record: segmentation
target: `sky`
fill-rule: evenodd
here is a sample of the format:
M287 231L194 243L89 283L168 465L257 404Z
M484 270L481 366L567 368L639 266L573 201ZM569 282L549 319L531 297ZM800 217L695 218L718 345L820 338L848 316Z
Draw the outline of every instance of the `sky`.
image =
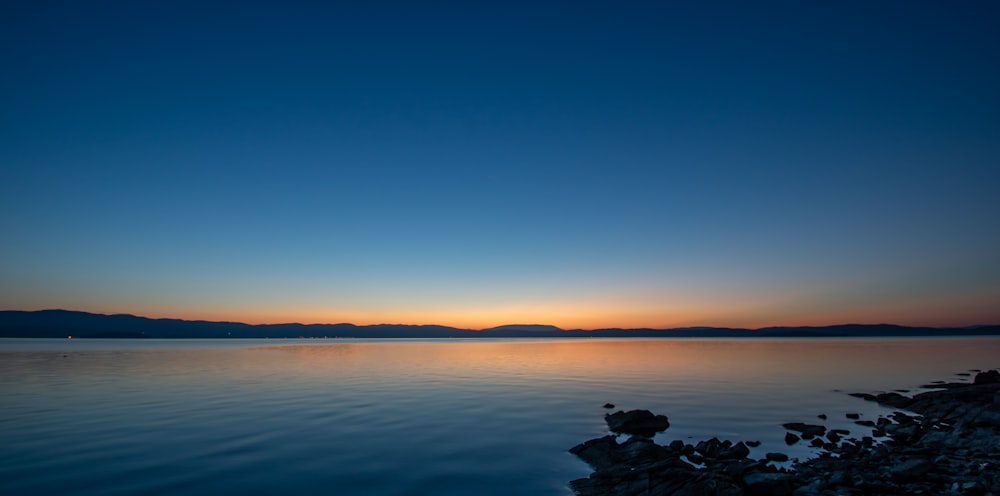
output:
M252 322L444 324L470 328L539 322L566 328L815 325L855 322L942 326L1000 323L1000 5L995 2L723 2L372 1L358 2L60 2L12 0L0 7L0 309L58 308L162 317Z

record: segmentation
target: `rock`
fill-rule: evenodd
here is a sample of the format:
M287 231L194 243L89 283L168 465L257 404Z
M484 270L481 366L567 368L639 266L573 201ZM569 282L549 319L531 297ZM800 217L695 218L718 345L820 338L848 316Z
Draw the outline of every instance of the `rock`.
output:
M707 458L715 458L718 454L722 443L717 438L713 438L706 441L702 441L695 445L695 452Z
M619 446L614 436L609 435L601 438L592 439L571 448L569 452L575 455L596 469L601 470L609 468L622 461L621 457L617 450Z
M860 414L858 413L847 413L846 412L845 417L849 419L856 420L860 418Z
M901 462L891 467L890 472L893 479L902 482L915 480L927 473L933 467L933 463L929 460L924 458L912 458Z
M791 422L782 424L784 428L788 430L800 432L803 438L809 439L806 436L812 437L825 435L826 427L821 425L806 424L801 422Z
M603 408L607 409L611 409L615 408L615 405L611 403L605 403L603 406Z
M876 401L880 404L890 406L896 408L906 408L913 401L912 399L895 392L889 392L887 393L883 393L876 395Z
M828 418L826 414L819 414L817 417L823 420L827 420L827 418Z
M799 436L789 432L786 432L784 440L787 445L792 445L796 443L800 440Z
M789 460L788 455L778 452L770 452L766 453L765 457L768 461L777 462L784 462Z
M651 439L639 436L636 436L621 444L618 452L618 456L623 459L627 460L629 465L640 465L658 462L664 460L677 457L669 449L654 443Z
M1000 383L1000 373L996 370L989 370L989 371L977 373L973 381L973 385L992 384Z
M723 465L723 471L726 475L735 479L739 478L745 473L753 469L759 468L759 461L751 459L746 458L738 460L732 460Z
M785 473L764 473L756 472L744 476L743 481L745 485L744 490L744 494L748 496L787 496L792 494L793 488L792 481L793 477L789 474Z
M842 439L851 433L844 429L819 430L822 426L797 423L784 424L785 428L812 437L811 444L820 448L815 457L780 467L770 464L790 461L787 454L767 453L762 461L750 458L750 447L760 443L721 441L716 438L698 442L696 447L678 440L666 447L656 444L651 438L637 435L620 444L614 435L591 440L574 447L570 450L596 469L590 477L569 482L571 487L579 496L691 496L703 494L729 496L764 494L772 495L823 496L921 494L1000 496L1000 466L997 462L997 448L1000 444L1000 382L993 382L993 373L981 377L979 383L948 383L908 398L895 393L885 393L869 398L860 393L853 396L876 400L888 405L905 404L904 410L872 421L856 419L855 423L871 427L873 437L888 434L892 437L878 442L862 431L861 439ZM801 440L797 434L786 432L790 439Z
M652 436L667 429L670 425L667 417L663 415L655 415L648 410L632 410L627 412L619 411L605 416L605 420L609 428L612 432L644 436Z
M861 398L865 400L866 401L876 401L876 396L868 393L850 393L849 396L851 396Z
M669 494L675 496L701 496L705 495L720 496L742 496L746 494L738 485L731 481L721 478L713 477L709 477L704 479L697 479L690 482L674 492L666 493L667 492L660 493L650 492L649 494L653 495L658 494L665 495Z
M825 485L824 481L820 479L814 479L808 484L795 489L792 494L795 496L816 496L820 495L822 490Z
M734 459L739 460L745 458L750 454L750 449L742 442L740 442L729 448L720 451L718 457L726 459Z
M745 444L749 447L754 448L759 447L761 443L760 441L753 440L751 441L746 441Z

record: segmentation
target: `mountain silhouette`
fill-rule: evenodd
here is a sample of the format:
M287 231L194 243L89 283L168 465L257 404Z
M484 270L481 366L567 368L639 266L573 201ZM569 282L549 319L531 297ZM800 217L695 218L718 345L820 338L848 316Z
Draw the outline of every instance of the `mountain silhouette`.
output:
M379 324L360 326L348 323L328 324L250 324L235 322L216 322L199 320L155 319L125 314L110 315L64 310L18 311L0 311L0 337L33 338L64 338L68 336L88 338L349 338L498 338L521 337L556 338L569 337L660 337L683 338L712 337L908 337L931 336L1000 336L1000 325L987 325L951 328L911 327L886 324L853 324L811 327L770 327L755 329L716 327L696 327L665 329L634 329L612 328L592 330L564 330L554 326L537 324L512 324L480 330L465 329L436 325Z

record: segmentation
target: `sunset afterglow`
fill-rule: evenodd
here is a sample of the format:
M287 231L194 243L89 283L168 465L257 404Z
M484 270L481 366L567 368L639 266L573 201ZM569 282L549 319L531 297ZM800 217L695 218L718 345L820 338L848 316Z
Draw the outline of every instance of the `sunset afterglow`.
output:
M564 328L815 325L855 322L951 326L1000 323L1000 98L1000 44L991 3L729 5L725 10L694 4L426 4L421 2L211 5L71 3L54 9L16 1L0 14L4 68L0 146L4 191L0 198L0 310L64 309L161 317L268 323L438 324L477 329L512 323L550 324Z

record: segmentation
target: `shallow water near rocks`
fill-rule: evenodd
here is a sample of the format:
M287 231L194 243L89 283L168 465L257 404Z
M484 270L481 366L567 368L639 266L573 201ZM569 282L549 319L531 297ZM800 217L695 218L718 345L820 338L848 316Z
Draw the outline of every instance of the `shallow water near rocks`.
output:
M606 434L604 402L614 403L617 409L643 408L670 417L671 427L655 439L663 444L677 438L692 443L715 436L724 439L762 441L751 457L777 450L802 459L813 453L804 443L786 447L782 422L798 421L848 429L857 436L869 433L844 415L857 412L865 420L892 412L845 393L913 389L934 380L968 381L955 373L1000 366L1000 338L922 338L914 339L700 339L428 340L0 340L0 494L70 493L87 495L263 493L400 495L409 494L569 494L568 480L587 476L591 469L566 451L577 443Z

